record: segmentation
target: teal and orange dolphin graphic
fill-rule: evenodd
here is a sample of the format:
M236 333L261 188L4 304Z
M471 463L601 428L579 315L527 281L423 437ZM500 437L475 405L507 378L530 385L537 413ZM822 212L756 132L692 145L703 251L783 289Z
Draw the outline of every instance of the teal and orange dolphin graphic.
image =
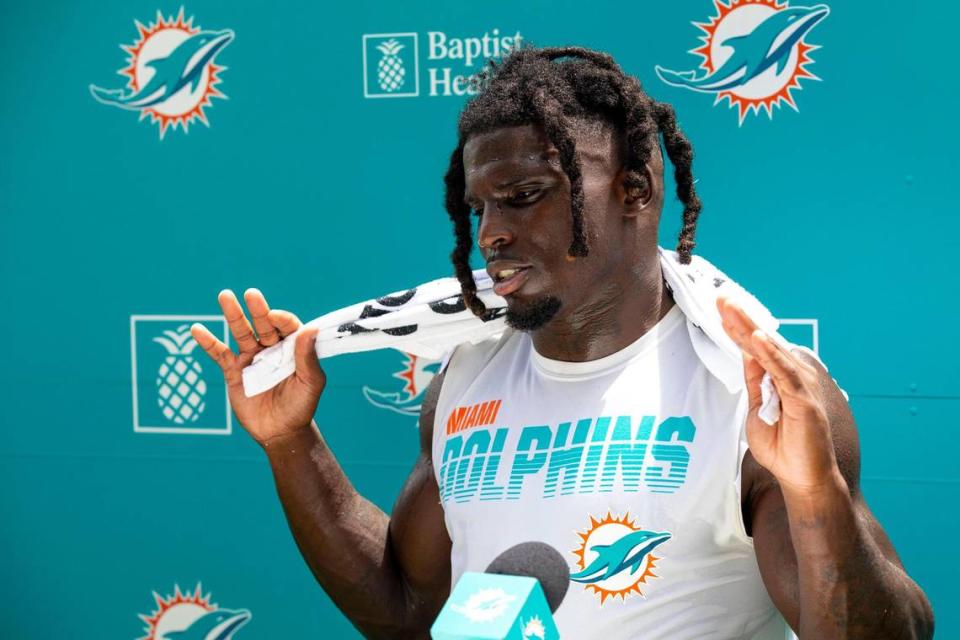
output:
M697 78L696 71L672 71L658 65L654 67L659 77L668 84L701 92L713 93L743 85L773 66L776 66L776 73L782 72L789 59L793 46L830 13L827 5L817 5L812 7L789 7L772 14L747 34L729 38L718 44L733 49L734 53L714 72Z
M404 354L406 358L403 369L392 376L405 382L402 391L379 391L368 386L363 386L362 391L368 402L377 407L390 410L403 415L415 417L419 416L424 393L431 380L439 371L442 362L431 360L410 354Z
M246 609L226 609L211 603L212 594L204 592L198 582L194 590L181 591L178 585L174 585L174 592L165 597L154 591L153 596L157 607L151 614L140 614L139 618L147 625L143 629L147 633L138 640L232 640L239 629L252 619L252 613Z
M189 37L175 48L168 56L151 60L144 64L155 72L148 82L138 90L125 93L123 89L110 90L90 85L91 95L100 102L126 109L139 110L167 101L187 86L192 93L201 80L205 66L213 60L218 53L234 39L234 32L228 29L220 31L202 31Z
M771 118L773 108L784 102L796 110L791 91L798 88L800 78L819 79L805 68L814 62L807 54L819 47L805 43L805 37L830 14L830 8L824 4L809 6L791 6L779 0L714 0L714 6L719 13L704 23L694 23L704 34L700 36L703 44L689 52L702 57L699 69L678 71L657 64L654 71L665 84L716 96L715 104L726 99L739 110L741 124L747 112L764 109Z
M164 640L230 640L236 631L252 617L248 610L238 610L218 609L203 615L192 623L185 629L178 631L167 632L163 634Z
M647 556L652 550L672 537L670 533L644 530L638 530L628 534L611 544L596 544L588 547L588 550L597 553L597 558L582 570L576 573L571 574L570 579L582 583L593 583L608 579L628 569L631 575L636 573L641 567L645 565Z
M94 99L101 103L126 110L139 112L141 120L149 117L151 122L158 124L162 140L167 129L181 127L186 133L190 123L196 120L210 126L204 108L210 107L212 98L227 98L216 86L222 81L218 74L227 68L214 62L218 56L236 37L232 29L204 30L193 24L193 17L185 18L182 7L176 16L166 17L158 11L156 19L148 25L135 21L138 37L132 44L120 46L128 55L125 66L117 72L127 78L125 88L112 88L89 84L89 90Z

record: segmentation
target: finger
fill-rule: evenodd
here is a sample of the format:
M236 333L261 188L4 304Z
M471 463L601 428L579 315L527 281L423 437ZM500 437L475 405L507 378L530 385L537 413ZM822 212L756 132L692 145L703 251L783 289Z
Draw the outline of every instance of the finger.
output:
M282 310L269 310L268 319L278 332L281 337L285 337L299 330L302 324L298 317L294 314L290 312Z
M759 361L744 352L743 357L744 373L746 386L748 393L748 407L752 410L760 407L762 403L761 384L765 371Z
M751 334L757 329L756 325L740 306L728 298L722 296L717 298L717 306L721 316L723 328L728 335L740 348L751 356L755 356L750 338Z
M280 337L276 329L269 321L267 317L270 311L269 307L263 295L258 289L250 288L244 294L244 299L248 308L259 343L263 346L270 346L279 342Z
M192 336L197 343L225 372L232 367L236 356L232 352L228 346L214 336L212 332L203 325L195 322L191 327L190 331Z
M769 372L778 390L782 393L796 394L803 390L805 386L801 371L794 356L778 348L770 337L760 330L755 330L751 336L751 340L755 347L756 357L765 370Z
M817 368L808 362L797 353L794 349L794 345L791 344L778 334L766 334L768 338L771 338L770 342L773 347L779 351L801 371L801 376L810 381L810 375L818 376Z
M241 352L254 352L259 350L259 345L254 335L253 330L242 309L234 293L228 289L224 289L218 296L218 300L232 334Z
M318 328L309 328L296 337L294 352L296 376L309 387L316 390L322 390L325 383L325 376L319 365L315 344Z

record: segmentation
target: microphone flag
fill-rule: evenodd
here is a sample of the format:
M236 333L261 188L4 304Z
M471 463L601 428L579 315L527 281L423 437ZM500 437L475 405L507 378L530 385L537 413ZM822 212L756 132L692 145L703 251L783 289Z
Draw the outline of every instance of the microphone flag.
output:
M544 592L538 580L532 577L470 572L463 574L431 628L431 639L441 640L557 640L559 634Z

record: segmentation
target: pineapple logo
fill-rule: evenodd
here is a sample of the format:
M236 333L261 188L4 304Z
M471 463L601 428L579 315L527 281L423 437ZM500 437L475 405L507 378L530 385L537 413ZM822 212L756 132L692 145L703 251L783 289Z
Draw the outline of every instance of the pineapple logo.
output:
M157 400L165 418L179 424L196 421L205 408L204 397L207 391L206 383L201 377L203 372L200 365L191 354L198 345L190 334L189 325L184 324L176 329L163 331L164 336L154 337L153 341L160 343L167 350L168 354L158 370L156 381L158 392Z
M378 63L378 86L385 91L391 93L399 89L404 83L405 71L402 60L398 55L399 51L405 47L393 38L375 47L384 54Z
M133 367L133 388L134 432L210 434L229 434L231 429L229 407L224 383L220 375L205 376L203 356L189 330L192 322L201 322L227 339L228 332L223 316L131 316L131 356Z
M363 36L364 80L364 94L366 98L411 97L419 95L418 42L416 33L394 33L390 34L368 34ZM411 79L413 85L410 89Z

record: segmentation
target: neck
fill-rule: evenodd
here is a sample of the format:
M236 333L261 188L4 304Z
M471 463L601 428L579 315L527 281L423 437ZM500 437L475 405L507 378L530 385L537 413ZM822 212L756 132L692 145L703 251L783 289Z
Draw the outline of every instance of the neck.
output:
M572 362L596 360L621 350L645 334L662 319L675 303L663 280L659 258L652 267L640 273L633 272L622 281L611 281L595 288L587 302L567 313L562 312L543 327L532 333L533 345L539 354L550 359Z

